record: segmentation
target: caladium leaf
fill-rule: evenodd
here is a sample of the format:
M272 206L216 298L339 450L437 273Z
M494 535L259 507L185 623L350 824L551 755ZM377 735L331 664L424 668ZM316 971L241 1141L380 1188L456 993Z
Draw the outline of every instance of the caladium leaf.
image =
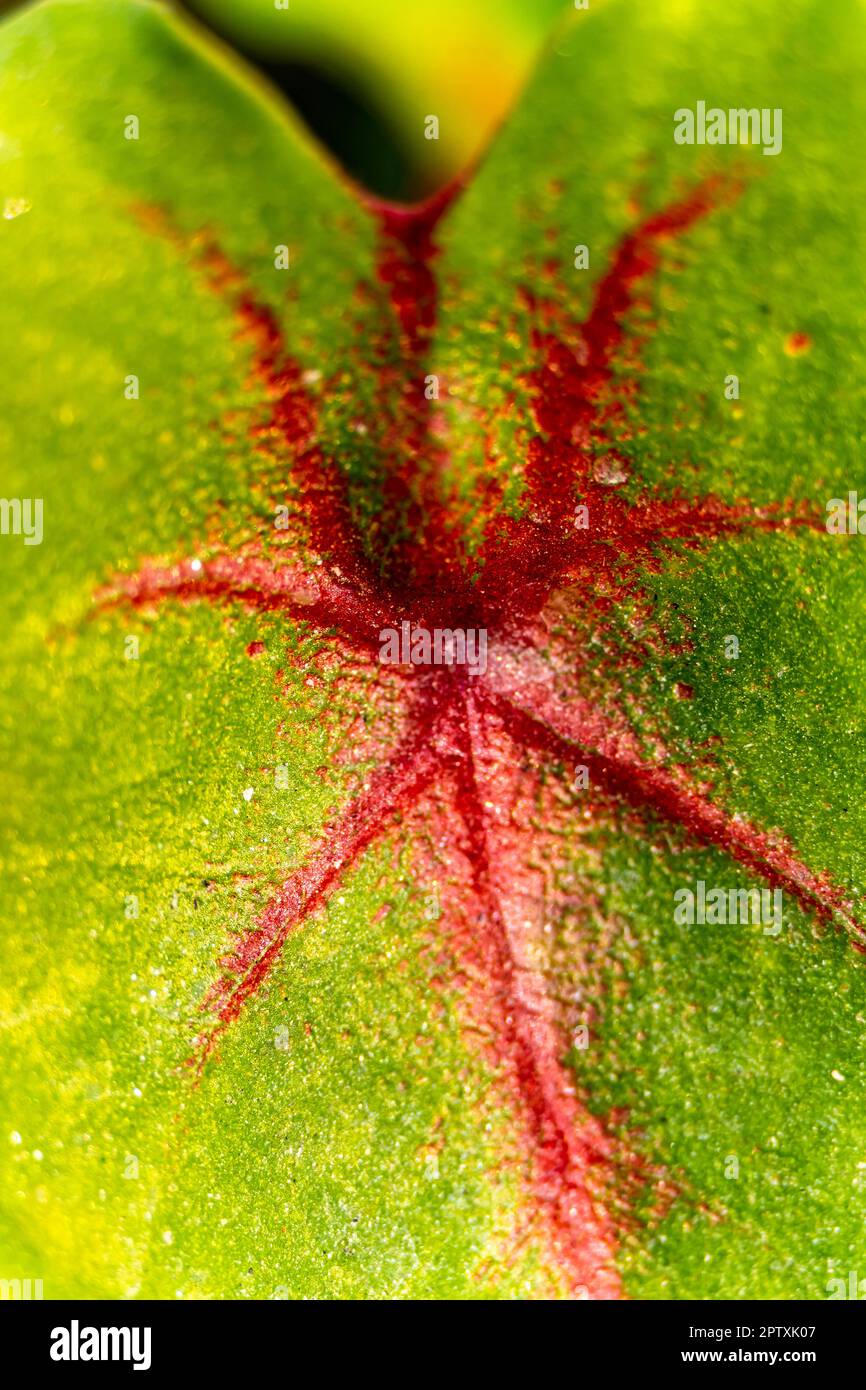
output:
M470 186L414 212L374 206L349 191L283 112L164 9L121 3L43 5L2 29L4 452L7 502L44 504L42 543L2 536L2 574L12 625L3 677L5 934L2 1248L10 1276L42 1277L51 1296L823 1296L858 1267L862 1222L864 1008L859 622L863 538L827 531L825 502L855 490L863 347L849 264L862 219L856 143L864 29L859 8L767 3L703 24L677 6L607 6L568 24ZM740 145L675 142L675 113L698 104L784 113L782 146ZM448 630L452 663L436 664L431 634Z

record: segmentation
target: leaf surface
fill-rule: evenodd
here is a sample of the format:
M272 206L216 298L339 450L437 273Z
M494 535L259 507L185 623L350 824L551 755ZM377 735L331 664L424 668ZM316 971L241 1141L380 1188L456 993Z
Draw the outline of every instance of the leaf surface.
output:
M45 499L44 544L3 536L2 579L13 624L3 678L5 929L2 1240L10 1275L44 1276L49 1296L817 1297L857 1264L861 1236L863 1029L861 538L827 534L824 502L855 487L863 376L862 315L850 292L851 256L863 247L857 148L864 29L858 7L766 4L708 25L679 7L608 5L567 25L470 187L413 214L363 203L248 77L161 8L104 1L38 6L2 28L3 294L5 494ZM697 101L783 109L784 150L675 145L672 113ZM402 624L486 631L486 670L382 665L380 631ZM676 892L697 885L782 893L784 924L680 925Z

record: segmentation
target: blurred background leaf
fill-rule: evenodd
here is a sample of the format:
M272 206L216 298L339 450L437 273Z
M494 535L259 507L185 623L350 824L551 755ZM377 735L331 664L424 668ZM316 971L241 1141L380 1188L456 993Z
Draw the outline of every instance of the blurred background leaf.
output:
M425 196L480 154L514 99L553 23L566 6L559 0L435 0L371 0L286 0L290 8L277 9L274 0L190 0L189 9L261 69L282 89L318 135L357 179L384 197L409 200ZM432 114L439 118L439 139L425 139L425 119Z
M310 127L356 180L383 198L411 202L425 197L478 157L515 100L557 18L571 6L563 0L393 0L279 0L289 8L277 8L276 0L191 0L183 7L255 66L286 96ZM425 138L425 119L432 114L439 119L439 139ZM20 0L0 0L0 13L16 8Z

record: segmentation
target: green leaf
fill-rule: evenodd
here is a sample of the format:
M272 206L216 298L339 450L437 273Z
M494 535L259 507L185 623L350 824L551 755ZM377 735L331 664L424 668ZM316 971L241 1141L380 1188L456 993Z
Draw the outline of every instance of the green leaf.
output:
M865 32L859 6L764 1L746 15L611 3L569 21L476 176L449 206L399 214L353 194L290 117L232 60L160 6L93 1L37 5L0 29L0 235L4 496L44 501L43 543L0 535L0 577L10 623L0 705L4 849L0 1242L4 1277L43 1278L47 1297L824 1297L861 1259L865 984L862 943L862 537L827 532L826 501L855 489L865 347L850 271L864 240L858 150ZM783 110L783 150L674 143L674 112L697 104ZM382 628L485 628L486 671L390 666L379 658ZM697 886L782 893L784 921L677 922L677 893Z

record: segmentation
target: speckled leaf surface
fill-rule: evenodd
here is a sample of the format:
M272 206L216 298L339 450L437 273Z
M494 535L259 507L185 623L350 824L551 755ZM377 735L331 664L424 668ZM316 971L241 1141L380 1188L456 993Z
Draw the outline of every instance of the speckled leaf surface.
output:
M46 1297L820 1297L862 1263L866 966L862 956L864 538L826 532L825 502L857 488L863 397L861 160L864 24L859 6L767 3L743 15L611 3L567 23L475 178L451 202L411 217L366 204L241 70L160 7L53 2L7 21L0 34L0 299L4 496L44 499L43 544L0 536L6 651L2 674L3 968L0 989L0 1275L44 1278ZM383 667L377 633L400 622L486 629L486 671ZM784 110L783 151L674 144L673 111L697 102ZM686 926L674 921L675 893L696 884L782 892L784 922Z

